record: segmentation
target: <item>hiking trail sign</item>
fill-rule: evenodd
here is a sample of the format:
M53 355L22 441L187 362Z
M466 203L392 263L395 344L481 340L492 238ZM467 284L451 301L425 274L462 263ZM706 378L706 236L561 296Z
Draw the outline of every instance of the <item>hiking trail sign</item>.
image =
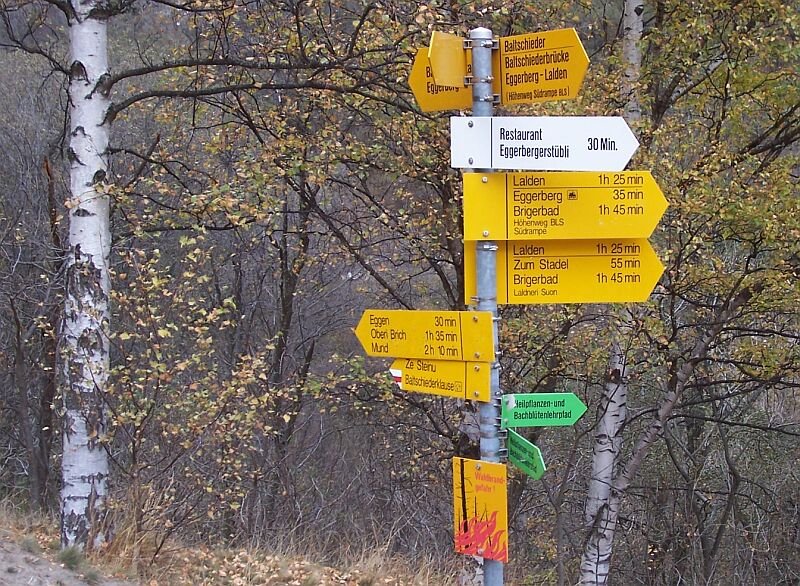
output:
M418 49L409 75L408 83L420 108L424 112L447 110L463 110L471 108L472 102L472 92L471 87L465 86L461 83L454 85L444 85L436 83L433 76L427 47ZM466 70L471 72L471 64L470 55L468 52Z
M564 100L575 99L581 86L590 61L574 28L568 28L499 38L499 70L496 75L500 78L501 86L500 102L504 105L534 103L555 100Z
M498 38L498 50L492 54L493 92L504 105L538 103L550 101L576 99L590 62L575 28L569 28ZM471 50L465 49L466 39L451 34L433 31L429 46L417 50L408 81L420 109L425 112L448 110L466 110L472 108L472 92L469 83L472 75Z
M463 207L465 240L534 240L608 238L646 238L650 236L669 204L649 171L622 171L613 173L583 172L473 173L465 173Z
M640 144L622 117L543 116L539 117L451 117L451 168L527 170L603 171L610 172L623 170Z
M579 240L497 241L497 299L499 304L600 303L643 302L650 296L664 268L647 239L585 239ZM464 246L465 298L467 302L476 295L476 263L474 246Z
M533 393L531 394L511 394L503 396L501 407L501 429L512 427L536 427L573 426L587 410L587 406L573 393Z
M545 464L540 449L534 444L512 429L508 429L507 443L508 455L508 460L517 467L530 476L533 480L539 480L543 475L546 470Z
M389 310L369 309L364 312L355 330L356 336L369 356L398 357L458 361L468 360L494 362L495 354L492 333L492 312L463 311Z
M488 402L490 398L490 379L492 367L491 363L412 359L406 358L398 358L391 364L390 373L401 390L469 400Z

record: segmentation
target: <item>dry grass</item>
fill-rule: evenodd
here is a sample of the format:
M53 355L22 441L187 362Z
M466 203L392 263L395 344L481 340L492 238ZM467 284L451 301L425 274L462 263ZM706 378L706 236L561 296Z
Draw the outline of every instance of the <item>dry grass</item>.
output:
M103 584L103 575L93 567L84 552L76 548L61 549L59 539L57 525L52 517L27 512L12 499L5 499L0 502L0 535L17 544L21 550L30 555L32 560L41 557L79 575L81 582L90 586ZM34 562L33 567L38 567Z
M9 537L32 553L42 552L48 557L65 565L74 565L87 575L87 583L103 585L101 574L114 575L147 586L441 586L454 581L436 573L429 559L403 560L390 557L384 548L351 547L344 550L339 570L307 560L322 559L309 544L276 543L271 545L261 543L258 548L234 549L199 547L170 542L152 562L153 542L122 524L115 533L115 541L100 551L90 553L84 558L82 553L59 549L58 528L55 519L25 513L9 501L0 501L0 530L8 533Z
M437 575L423 564L416 568L407 562L387 557L383 551L366 552L345 569L328 567L286 554L275 555L259 550L201 549L184 549L180 559L172 564L169 572L148 582L148 586L213 586L331 586L335 585L358 586L426 586L452 584L452 580Z
M28 553L37 554L44 551L56 552L59 546L57 529L52 519L44 515L25 512L21 506L17 505L14 499L0 500L0 530L11 540L20 544Z

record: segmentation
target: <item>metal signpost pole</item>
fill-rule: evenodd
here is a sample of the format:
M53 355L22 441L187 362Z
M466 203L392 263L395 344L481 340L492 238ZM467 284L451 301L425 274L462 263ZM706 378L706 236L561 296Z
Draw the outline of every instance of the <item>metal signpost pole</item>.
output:
M491 117L493 113L492 58L493 36L492 31L486 28L480 27L471 30L469 34L472 50L472 59L473 117ZM480 440L480 456L482 461L493 462L500 462L500 445L499 430L501 393L499 379L499 363L496 359L492 369L490 402L479 402ZM476 259L477 309L481 311L491 311L493 316L497 318L497 244L491 241L477 241L476 246ZM484 559L484 586L503 586L503 563L496 560ZM494 347L498 349L498 329L496 319L493 326L493 337Z
M371 311L355 331L370 356L393 356L392 374L404 390L475 399L479 406L480 460L453 457L454 541L457 553L483 556L483 586L503 586L504 564L508 562L507 473L506 458L536 480L547 470L539 448L509 428L573 425L587 409L574 393L501 394L497 304L582 303L618 303L646 300L664 269L647 239L668 205L649 171L623 171L640 144L622 117L494 116L494 103L511 104L576 99L590 61L574 28L494 38L490 28L472 28L466 41L458 35L433 31L429 47L418 48L408 81L422 111L463 110L472 106L472 116L451 116L450 167L464 170L464 294L476 307L467 320L437 313L433 323L420 328L421 315L404 321L401 310ZM520 186L547 187L548 198L517 202ZM470 335L460 336L464 323L483 323ZM426 344L434 334L453 344ZM417 367L409 358L423 359L430 368ZM491 342L491 346L466 346L467 341ZM493 73L493 51L501 69ZM549 62L559 56L562 62L554 69Z

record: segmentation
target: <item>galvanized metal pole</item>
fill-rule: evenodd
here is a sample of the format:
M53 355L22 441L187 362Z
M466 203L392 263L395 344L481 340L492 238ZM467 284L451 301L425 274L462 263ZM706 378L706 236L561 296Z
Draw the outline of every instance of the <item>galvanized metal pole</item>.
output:
M473 116L489 117L493 115L492 57L493 35L490 29L480 27L471 30L469 34L472 48L472 60ZM490 403L479 403L480 443L480 459L489 462L499 462L501 446L499 435L500 405L501 396L499 372L499 361L493 364L491 376L491 388ZM490 241L478 241L476 245L476 256L477 310L490 311L497 318L497 243ZM484 560L484 586L503 586L503 563L495 560ZM498 348L498 326L495 318L493 329L494 348Z

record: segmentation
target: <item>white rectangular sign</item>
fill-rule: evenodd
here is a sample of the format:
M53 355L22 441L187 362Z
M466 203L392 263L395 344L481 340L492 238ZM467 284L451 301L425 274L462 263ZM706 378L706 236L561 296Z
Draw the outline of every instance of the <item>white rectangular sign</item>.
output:
M621 171L640 145L622 117L546 117L451 117L451 168L527 170L599 171Z

